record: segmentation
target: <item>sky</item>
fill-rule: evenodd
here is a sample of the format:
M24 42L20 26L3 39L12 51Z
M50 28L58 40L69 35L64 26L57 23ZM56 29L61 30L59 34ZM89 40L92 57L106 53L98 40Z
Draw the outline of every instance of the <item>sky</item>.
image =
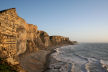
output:
M50 35L60 35L65 36L70 38L70 40L74 40L80 42L108 42L108 0L0 0L0 10L11 8L16 8L18 15L26 20L27 23L37 25L39 30L43 30L47 32Z

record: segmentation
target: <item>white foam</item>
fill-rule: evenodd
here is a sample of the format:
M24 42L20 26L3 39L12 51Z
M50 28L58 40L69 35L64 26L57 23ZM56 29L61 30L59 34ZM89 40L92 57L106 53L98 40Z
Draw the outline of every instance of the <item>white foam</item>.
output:
M99 67L96 68L101 68L101 64L106 66L107 64L108 66L108 61L100 60L96 59L94 55L94 57L92 57L93 53L87 55L91 55L87 57L87 56L80 54L80 50L79 48L78 50L76 49L77 45L72 45L74 46L70 45L69 46L65 46L58 48L54 49L57 51L51 55L57 60L62 62L71 63L73 65L72 70L72 71L76 72L80 72L78 71L83 72L89 72L90 71L88 66L93 66L91 65L97 64L97 67L99 64ZM85 51L85 54L89 52L89 49L86 53ZM83 49L83 47L80 48ZM69 50L69 54L68 52ZM78 51L79 53L77 53Z
M108 61L102 60L99 61L103 64L104 64L108 65Z

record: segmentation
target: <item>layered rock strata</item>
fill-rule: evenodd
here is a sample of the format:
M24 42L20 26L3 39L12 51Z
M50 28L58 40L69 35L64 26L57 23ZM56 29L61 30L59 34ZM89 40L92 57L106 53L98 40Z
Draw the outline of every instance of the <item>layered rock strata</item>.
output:
M42 50L42 51L46 50L47 52L48 48L53 47L57 45L69 44L73 44L73 42L69 40L70 39L65 37L59 36L49 36L46 32L42 31L39 31L37 26L32 24L27 24L26 21L17 15L16 10L15 8L12 8L8 9L0 11L0 58L2 58L6 60L6 62L7 62L12 65L18 65L20 69L16 70L19 72L24 71L24 70L20 68L23 67L19 65L25 65L20 63L23 61L19 61L23 59L19 57L22 57L28 55L32 53L36 53ZM41 56L40 54L39 56Z

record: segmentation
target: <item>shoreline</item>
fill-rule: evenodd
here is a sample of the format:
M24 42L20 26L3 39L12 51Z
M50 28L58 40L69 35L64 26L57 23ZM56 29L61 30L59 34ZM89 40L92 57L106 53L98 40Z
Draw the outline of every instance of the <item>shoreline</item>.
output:
M46 70L43 72L78 72L82 71L85 72L89 71L91 72L91 71L95 72L96 69L98 72L107 72L108 70L108 61L105 61L103 58L102 60L91 56L92 57L88 57L78 54L80 53L75 53L78 52L79 52L80 49L76 51L75 50L81 46L77 46L73 47L75 46L72 47L72 45L70 46L67 45L66 47L60 47L61 48L59 51L59 48L56 50L58 51L56 51L51 54L50 55L48 61L49 59L48 63L49 63ZM71 51L69 55L71 55L69 58L67 55L69 50L71 50ZM68 51L65 50L68 49ZM71 49L70 48L71 46ZM76 49L73 49L74 48Z
M59 61L55 59L52 55L53 54L57 52L55 49L60 48L65 46L69 46L70 44L67 45L59 46L53 48L51 52L46 56L47 62L46 60L45 68L43 72L53 72L49 70L52 68L49 68L51 61L51 60L55 60L52 62L55 63L57 62L58 64L62 62L63 61ZM63 64L67 65L65 66L69 65L69 67L72 66L70 63L63 62ZM68 68L70 69L66 69L70 71L72 69ZM74 43L73 45L75 45Z
M60 44L62 45L58 45L47 48L47 50L40 50L37 52L32 53L23 55L21 56L19 61L22 68L27 71L30 72L46 72L46 71L48 68L51 54L55 53L57 51L54 49L59 48L65 46L71 45L69 44Z

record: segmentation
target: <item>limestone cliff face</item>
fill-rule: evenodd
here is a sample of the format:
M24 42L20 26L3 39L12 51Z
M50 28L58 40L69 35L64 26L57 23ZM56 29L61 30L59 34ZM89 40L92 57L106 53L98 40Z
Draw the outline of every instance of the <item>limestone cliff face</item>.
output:
M22 52L25 48L24 49L25 45L24 47L25 43L23 46L21 45L22 43L20 42L24 42L26 40L24 36L25 36L26 31L25 30L25 26L26 22L23 20L25 19L23 19L18 16L17 17L16 9L14 8L10 8L12 9L5 10L0 12L0 33L1 37L4 37L0 39L4 41L0 44L1 45L3 46L0 48L1 50L2 48L1 52L2 50L1 55L3 57L8 57L6 58L11 57L17 56L15 55L19 53L17 52L21 49L18 49L22 46ZM17 46L18 44L18 48Z
M15 8L11 8L11 9L4 10L0 12L0 34L2 40L4 40L0 42L2 42L0 45L2 45L2 48L0 49L4 49L5 48L6 49L3 54L3 56L12 57L13 57L20 54L25 52L26 50L26 48L27 42L32 41L33 41L36 36L37 28L38 27L31 24L27 24L24 19L21 18L17 15L16 10Z
M50 38L52 45L56 45L65 44L71 44L71 42L68 37L58 36L50 36Z
M45 51L46 48L61 44L71 44L73 43L69 40L70 39L65 37L59 36L49 36L46 32L37 30L37 26L36 26L32 24L27 24L26 21L17 15L16 10L15 8L10 8L12 9L8 9L6 10L0 11L0 58L4 58L12 64L17 64L19 63L16 58L17 57L22 54L26 53L30 54L28 53L36 52L42 49L44 49Z
M37 34L40 39L41 42L44 47L47 47L51 45L49 36L46 32L42 31L38 31Z

